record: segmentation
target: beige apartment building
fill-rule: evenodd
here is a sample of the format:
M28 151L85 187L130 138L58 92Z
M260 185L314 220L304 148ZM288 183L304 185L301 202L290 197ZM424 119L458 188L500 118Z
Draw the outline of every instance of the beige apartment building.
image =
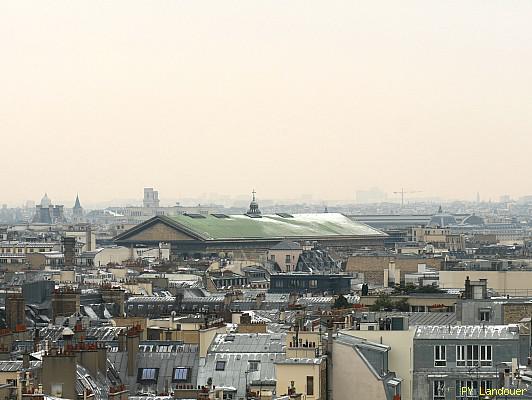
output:
M340 400L352 398L351 387L363 387L367 394L367 399L377 400L386 399L382 383L368 370L360 356L353 351L348 346L333 342L333 400ZM408 330L377 331L349 330L343 330L339 333L367 340L367 341L389 347L388 356L388 369L395 372L402 381L400 385L400 395L402 400L413 400L412 393L413 349L413 338L415 332L412 328Z
M319 332L305 330L291 331L286 335L286 359L275 363L276 389L277 396L301 394L303 400L325 400L327 387L326 383L327 379L326 364L325 358L322 354L322 336Z
M423 264L433 269L440 270L442 265L442 259L421 256L409 255L402 256L398 255L388 254L386 255L356 255L348 257L346 268L346 272L357 272L363 274L365 282L377 285L383 285L384 281L384 270L388 269L391 262L394 262L396 269L400 270L400 278L404 280L404 274L409 273L418 273L418 265Z
M465 236L461 234L457 234L451 233L451 230L447 228L415 227L411 229L412 242L421 242L433 245L435 249L453 251L461 251L465 250Z
M509 294L513 296L527 296L532 294L532 271L507 270L505 271L456 271L454 270L444 271L439 271L439 284L440 288L462 288L467 277L474 281L482 279L487 279L487 287L492 289L501 294Z
M301 246L298 242L283 241L269 249L267 255L268 260L273 263L277 263L277 264L283 272L287 272L294 271L298 261L299 257L303 251Z

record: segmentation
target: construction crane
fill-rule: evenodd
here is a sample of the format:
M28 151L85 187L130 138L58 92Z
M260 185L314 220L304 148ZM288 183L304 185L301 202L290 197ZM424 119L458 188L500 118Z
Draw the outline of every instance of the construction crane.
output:
M396 191L392 193L395 194L400 194L401 196L401 207L404 207L404 195L407 194L419 193L422 191L405 191L404 188L401 188L401 191Z

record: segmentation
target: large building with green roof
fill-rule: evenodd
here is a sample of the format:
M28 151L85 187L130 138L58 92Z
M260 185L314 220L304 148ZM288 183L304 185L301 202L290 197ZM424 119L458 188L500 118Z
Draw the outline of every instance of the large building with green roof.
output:
M269 249L282 241L287 240L303 243L319 243L320 246L336 253L349 253L359 248L383 249L385 233L337 213L301 214L289 214L283 213L264 215L257 211L241 215L209 214L188 214L169 217L165 216L156 216L117 236L114 240L116 244L131 247L139 245L157 245L161 243L170 243L173 256L197 256L222 252L233 252L237 257L241 252L250 258L258 258Z

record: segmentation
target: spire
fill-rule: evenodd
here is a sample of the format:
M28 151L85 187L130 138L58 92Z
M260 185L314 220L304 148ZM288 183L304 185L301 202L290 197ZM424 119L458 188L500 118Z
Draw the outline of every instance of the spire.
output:
M252 195L252 200L250 203L249 209L247 213L247 215L260 216L261 214L261 210L260 212L259 206L256 200L255 194L256 194L255 190L253 188Z
M74 207L72 208L77 209L78 209L82 208L80 202L79 198L79 194L77 194Z
M438 210L438 214L442 214L443 213L442 206L440 205Z

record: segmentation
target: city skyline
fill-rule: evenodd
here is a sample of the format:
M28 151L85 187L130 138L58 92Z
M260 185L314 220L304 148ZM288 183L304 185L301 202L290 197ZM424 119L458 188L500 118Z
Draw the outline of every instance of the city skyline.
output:
M331 206L345 206L349 205L360 206L375 204L395 204L400 205L402 200L400 193L382 191L378 188L372 188L385 196L383 200L375 201L365 201L358 199L356 194L350 199L322 199L309 194L304 194L291 198L274 198L266 196L262 196L257 192L257 198L260 203L267 205L294 205L301 204ZM248 193L238 193L231 195L212 193L203 193L196 197L175 198L161 193L160 203L161 207L173 206L177 204L185 206L216 204L223 205L227 207L247 207L252 197L252 190ZM456 202L473 203L485 203L514 202L527 199L531 196L512 197L506 194L502 194L493 198L482 198L478 192L475 198L463 199L457 198L451 199L441 198L421 193L413 193L414 197L405 190L404 199L404 206L411 206L418 204L432 204L436 207L440 204L448 204ZM110 198L96 201L79 197L83 207L89 209L95 209L109 207L119 207L142 206L142 194L139 190L136 197L126 198ZM63 205L67 208L72 208L76 200L78 193L72 198L57 198L47 191L43 195L13 203L5 202L0 199L0 204L10 207L24 207L28 205L33 208L35 204L40 204L42 197L47 196L52 204L58 204Z

